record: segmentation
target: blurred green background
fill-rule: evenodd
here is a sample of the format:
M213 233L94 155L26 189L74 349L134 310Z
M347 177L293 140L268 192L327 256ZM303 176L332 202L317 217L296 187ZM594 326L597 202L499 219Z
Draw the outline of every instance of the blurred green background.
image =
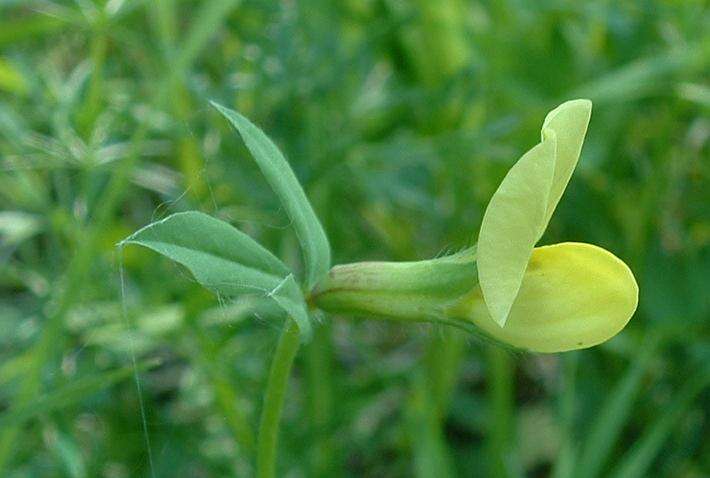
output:
M710 7L707 1L467 1L459 0L284 1L78 0L68 2L0 0L0 477L197 477L252 476L255 426L268 364L281 324L247 300L221 302L197 285L184 270L153 253L130 246L121 255L115 244L136 229L171 212L198 209L233 223L297 268L300 255L288 220L234 131L208 104L210 98L248 115L280 145L301 180L331 240L335 263L372 259L399 260L424 259L462 248L475 241L483 209L505 172L538 138L544 114L566 99L588 96L595 105L580 164L542 242L583 241L601 245L625 260L635 272L641 291L639 311L617 338L593 349L558 355L516 354L442 327L323 317L313 342L300 351L289 388L279 448L278 476L413 476L698 477L710 475L710 151Z

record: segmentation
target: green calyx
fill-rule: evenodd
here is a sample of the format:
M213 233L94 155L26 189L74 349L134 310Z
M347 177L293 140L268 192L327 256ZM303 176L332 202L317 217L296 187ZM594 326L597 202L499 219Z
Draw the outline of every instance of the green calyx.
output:
M310 305L332 313L372 316L394 320L409 321L447 321L446 309L477 287L476 248L469 248L459 253L435 259L413 262L365 262L334 266L308 298Z

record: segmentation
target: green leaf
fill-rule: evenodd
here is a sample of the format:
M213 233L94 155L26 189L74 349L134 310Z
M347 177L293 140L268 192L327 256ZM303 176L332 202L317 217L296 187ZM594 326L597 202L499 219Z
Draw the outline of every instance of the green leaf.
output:
M291 273L275 288L268 294L281 308L289 314L298 325L301 333L302 340L310 340L312 333L307 305L301 289Z
M218 294L230 297L251 292L260 292L267 293L279 284L288 273L288 269L252 239L225 223L198 212L177 213L161 221L149 225L138 231L125 240L120 244L137 244L151 249L187 267L200 284Z
M124 240L121 244L135 244L147 247L185 266L201 285L222 296L231 297L247 293L257 293L273 299L282 309L293 316L300 328L304 338L310 337L310 325L304 298L289 269L277 258L251 238L225 222L199 212L185 212L175 214L143 228Z
M248 236L230 225L203 213L193 211L174 214L163 220L148 225L124 240L121 244L137 244L147 247L180 263L188 268L202 285L220 294L231 296L247 291L254 291L255 287L270 290L290 273L289 269L277 258Z
M279 198L293 224L304 254L306 274L305 281L306 288L310 290L327 272L330 267L330 249L327 237L302 188L284 156L273 142L260 129L239 113L211 101L211 104L231 123L242 137L247 147L253 156L267 181Z
M26 94L28 90L28 84L22 73L11 64L0 57L0 90L4 90L7 92L22 95Z
M20 211L0 211L0 244L14 245L19 244L31 237L40 231L42 227L40 217Z

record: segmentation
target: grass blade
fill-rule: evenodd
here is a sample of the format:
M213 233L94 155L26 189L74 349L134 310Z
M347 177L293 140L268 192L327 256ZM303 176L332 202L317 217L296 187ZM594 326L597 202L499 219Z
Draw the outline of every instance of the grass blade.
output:
M581 478L592 478L598 476L605 464L622 430L624 425L632 414L634 401L641 385L642 379L654 355L657 342L655 341L641 348L638 356L631 367L615 387L606 401L584 444L576 475Z
M619 465L611 476L615 478L637 478L649 476L649 468L660 451L663 444L668 439L673 427L684 415L697 395L710 384L710 369L706 368L690 378L676 395L670 404L665 407L666 412L662 413L653 424L649 426L641 437L624 457Z
M227 16L238 4L238 0L215 0L208 2L204 2L199 10L195 13L195 20L192 24L188 33L180 48L180 52L177 59L178 72L182 74L187 70L207 44L215 35Z

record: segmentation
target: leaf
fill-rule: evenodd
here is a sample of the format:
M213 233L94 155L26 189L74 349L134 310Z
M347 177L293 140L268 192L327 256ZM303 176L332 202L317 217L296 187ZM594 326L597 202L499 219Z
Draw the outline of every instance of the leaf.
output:
M305 260L305 285L308 290L312 289L321 277L325 275L330 267L330 249L327 237L294 173L283 155L274 143L260 129L239 113L215 103L210 103L230 122L242 137L247 147L253 156L265 178L279 198L293 224L297 236L302 248Z
M275 288L268 294L284 311L289 314L298 325L301 335L303 341L310 340L312 333L307 305L304 296L293 275L290 274Z
M21 95L27 94L28 88L27 81L19 70L2 58L0 58L0 90L4 90L10 93Z
M291 272L281 261L248 236L230 225L224 222L202 213L193 211L174 214L165 219L146 226L123 241L123 244L137 244L147 247L180 263L189 269L201 284L217 293L230 297L245 292L252 292L256 289L269 291Z
M521 285L522 279L535 244L539 238L541 225L544 221L547 209L549 193L553 179L556 142L555 136L552 132L540 143L527 152L509 171L491 199L483 217L478 243L478 271L480 284L486 304L494 321L500 326L504 326Z
M228 297L254 292L267 293L279 284L288 273L287 269L275 258L252 239L225 223L198 212L177 213L161 221L148 225L123 241L121 244L137 244L151 249L185 266L200 284L218 294Z
M309 338L311 330L304 298L289 269L277 258L251 238L225 222L199 212L185 212L172 215L165 219L147 226L125 239L121 244L135 244L147 247L187 267L201 285L222 296L233 297L241 294L258 292L272 299L296 320L304 339Z
M180 48L176 62L178 73L182 74L189 69L190 66L213 37L220 31L228 16L238 5L238 0L215 0L208 2L203 2L198 10L191 11L191 15L194 20L186 37Z
M88 476L82 450L77 441L73 436L54 430L56 432L53 437L53 440L48 440L47 446L54 454L60 463L64 465L65 473L71 478L82 478Z

